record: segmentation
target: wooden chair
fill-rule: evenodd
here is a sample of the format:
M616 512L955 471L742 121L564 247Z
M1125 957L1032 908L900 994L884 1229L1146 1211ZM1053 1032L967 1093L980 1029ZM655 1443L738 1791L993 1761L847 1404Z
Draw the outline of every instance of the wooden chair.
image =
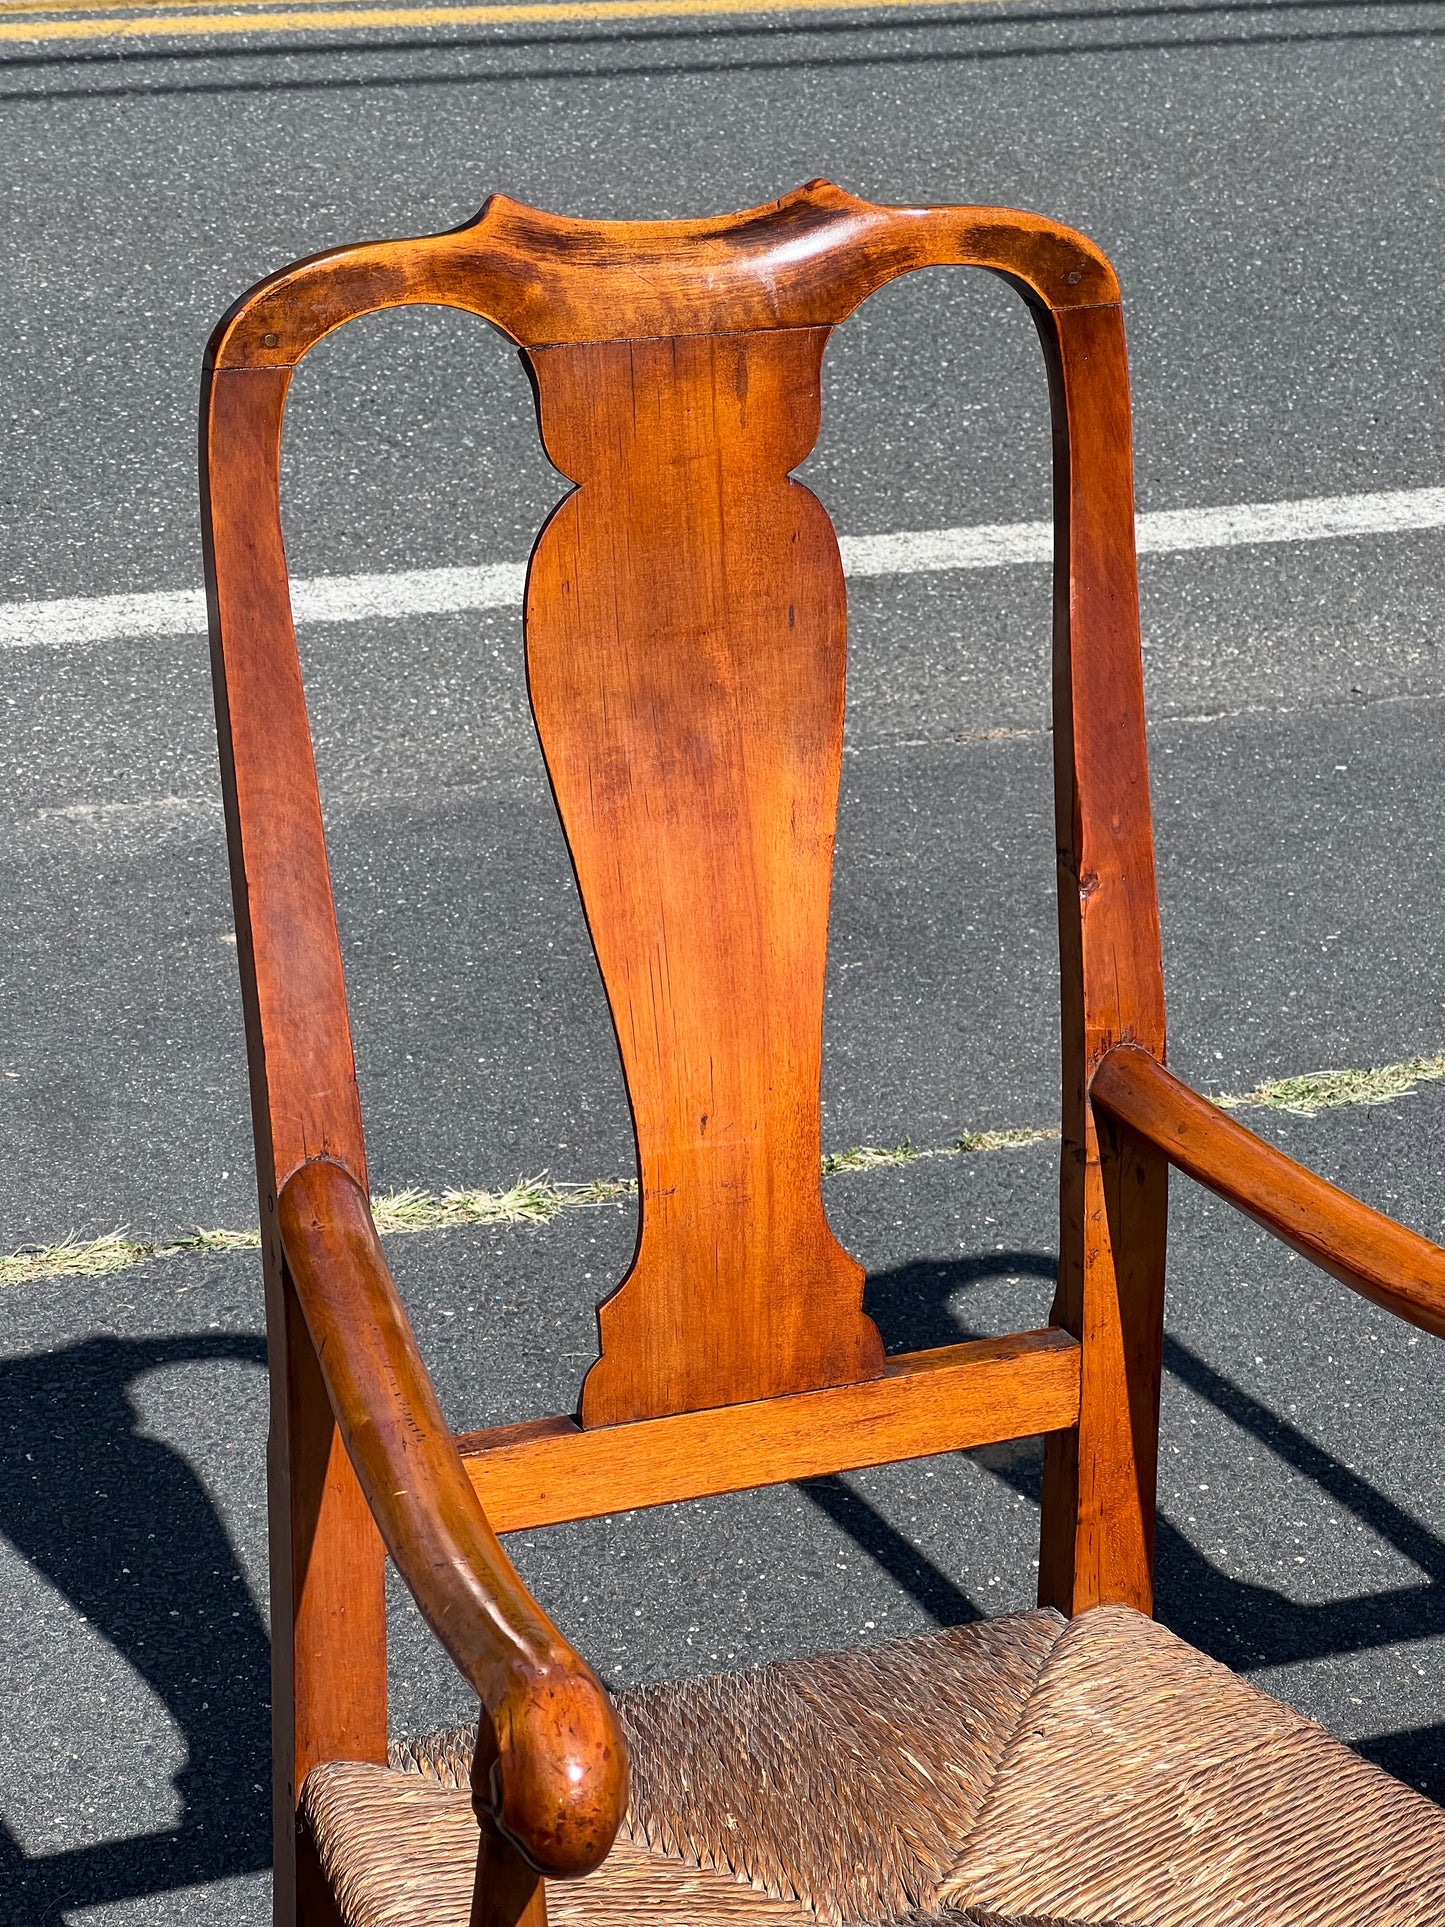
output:
M614 224L564 220L498 197L455 233L324 253L261 282L219 324L206 355L202 425L204 519L218 720L253 1092L273 1384L271 1485L277 1921L391 1927L581 1923L930 1919L1190 1927L1401 1927L1445 1920L1445 1814L1150 1621L1168 1165L1187 1171L1351 1287L1429 1332L1445 1334L1445 1252L1319 1180L1193 1093L1167 1070L1142 697L1125 345L1116 276L1092 243L1039 217L979 207L872 207L818 181L765 209L701 222ZM575 486L538 537L527 582L526 647L534 714L609 996L635 1121L642 1215L633 1268L599 1311L601 1345L575 1415L456 1438L445 1425L373 1228L343 978L278 515L279 437L292 369L322 335L358 314L407 302L443 302L483 316L523 348L548 455ZM888 279L935 263L987 267L1017 289L1035 317L1049 378L1056 468L1055 729L1064 1067L1059 1282L1048 1329L890 1358L861 1306L863 1273L830 1232L821 1201L819 1095L825 945L843 716L846 599L835 533L816 499L789 478L819 430L819 364L831 328ZM609 1695L524 1589L495 1534L1035 1434L1047 1435L1038 1611L743 1676ZM387 1552L481 1704L480 1726L388 1749L383 1572Z

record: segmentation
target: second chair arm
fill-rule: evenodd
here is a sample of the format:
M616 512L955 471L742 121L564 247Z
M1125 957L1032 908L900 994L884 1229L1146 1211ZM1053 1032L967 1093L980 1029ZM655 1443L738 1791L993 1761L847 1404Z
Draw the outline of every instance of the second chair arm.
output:
M1120 1045L1104 1055L1089 1085L1093 1103L1158 1147L1174 1165L1239 1208L1308 1259L1377 1304L1426 1331L1445 1337L1445 1250L1340 1190L1233 1120L1137 1046Z
M601 1683L532 1599L489 1525L447 1426L389 1271L363 1188L338 1164L318 1159L299 1168L284 1185L277 1205L282 1243L342 1438L384 1543L432 1629L482 1701L476 1804L539 1872L556 1878L586 1874L605 1859L627 1801L627 1751Z

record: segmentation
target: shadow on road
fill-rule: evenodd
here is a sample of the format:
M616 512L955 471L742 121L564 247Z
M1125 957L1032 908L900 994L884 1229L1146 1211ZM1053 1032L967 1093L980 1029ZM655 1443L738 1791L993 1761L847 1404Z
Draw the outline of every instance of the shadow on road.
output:
M1234 1578L1216 1567L1164 1516L1157 1522L1156 1601L1159 1617L1183 1638L1243 1674L1445 1635L1445 1543L1387 1496L1294 1425L1236 1384L1177 1338L1165 1337L1164 1368L1412 1562L1427 1576L1418 1584L1321 1603L1298 1603L1273 1588ZM1057 1264L1052 1253L1007 1249L949 1260L917 1260L870 1277L865 1302L891 1351L940 1345L977 1335L963 1327L949 1301L966 1288L990 1278L1031 1277L1052 1282ZM941 1624L977 1618L980 1610L956 1581L909 1544L875 1508L840 1480L813 1481L801 1488ZM1437 1799L1445 1799L1445 1725L1360 1740L1354 1750ZM995 1476L1038 1503L1043 1453L1035 1441L1032 1450L1014 1448L980 1454Z
M876 1508L836 1476L800 1482L799 1490L857 1544L911 1597L941 1625L956 1625L984 1617L965 1591L904 1536Z
M131 1394L140 1377L161 1367L219 1361L265 1365L265 1343L257 1337L217 1333L135 1339L96 1337L55 1351L0 1360L0 1532L151 1687L180 1731L187 1755L174 1780L182 1808L178 1824L161 1832L31 1857L0 1827L0 1893L28 1927L53 1927L74 1909L148 1895L267 1868L270 1861L269 1780L269 1641L222 1523L200 1479L178 1451L141 1431ZM71 1771L85 1777L87 1733L55 1733L57 1754L79 1753ZM55 1764L39 1760L36 1771L53 1777ZM110 1752L118 1735L96 1735ZM97 1721L114 1717L102 1703Z
M269 1866L268 1640L221 1521L199 1477L177 1451L141 1431L132 1397L138 1379L161 1367L227 1360L264 1365L263 1341L242 1334L141 1339L93 1338L58 1351L0 1361L0 1531L154 1690L184 1738L187 1758L174 1781L183 1806L178 1824L164 1831L29 1858L0 1826L0 1889L29 1927L57 1927L72 1911L259 1871ZM1240 1671L1314 1660L1445 1632L1445 1545L1379 1490L1177 1340L1169 1340L1164 1361L1172 1374L1414 1562L1428 1576L1420 1585L1306 1606L1217 1570L1168 1520L1160 1520L1157 1568L1160 1616L1182 1636ZM918 1261L870 1279L868 1302L891 1348L928 1346L966 1337L948 1303L959 1290L993 1277L1052 1278L1055 1260L1044 1252L1009 1250L944 1261ZM801 1489L939 1623L955 1624L981 1616L973 1599L841 1478L806 1482ZM1362 1740L1355 1750L1438 1798L1445 1794L1445 1725ZM1016 1491L1038 1500L1040 1452L1026 1445L990 1454L984 1463ZM56 1735L57 1752L80 1743L76 1773L85 1774L85 1735Z

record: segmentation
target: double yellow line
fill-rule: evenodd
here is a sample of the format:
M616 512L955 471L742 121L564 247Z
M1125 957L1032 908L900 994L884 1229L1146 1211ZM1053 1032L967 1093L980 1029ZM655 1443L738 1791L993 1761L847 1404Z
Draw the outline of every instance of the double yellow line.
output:
M415 6L341 6L286 8L271 0L235 0L223 11L187 10L168 4L117 5L114 0L0 0L0 41L25 42L66 40L348 31L462 26L483 27L556 23L596 23L741 15L767 16L880 11L902 7L913 11L958 6L962 0L782 0L782 4L745 0L504 0L500 3Z

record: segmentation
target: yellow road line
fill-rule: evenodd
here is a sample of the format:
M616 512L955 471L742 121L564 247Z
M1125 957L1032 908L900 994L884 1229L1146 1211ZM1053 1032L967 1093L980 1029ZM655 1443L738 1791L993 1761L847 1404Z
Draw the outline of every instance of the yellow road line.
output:
M127 37L198 36L453 26L493 26L566 22L597 22L737 15L776 15L955 7L961 0L785 0L785 4L759 4L759 0L522 0L516 4L299 9L243 15L235 12L171 13L158 8L139 18L133 14L92 20L0 21L0 41L36 41Z
M0 0L0 19L22 19L49 14L72 15L97 14L152 19L215 12L223 6L226 13L267 9L282 10L295 8L295 0ZM324 0L328 10L340 11L347 7L362 4L364 0Z
M25 18L48 14L112 14L118 17L133 16L141 17L178 15L215 11L217 0L0 0L0 18ZM225 0L226 12L273 7L286 6L291 0ZM344 5L347 0L337 0L337 4Z

